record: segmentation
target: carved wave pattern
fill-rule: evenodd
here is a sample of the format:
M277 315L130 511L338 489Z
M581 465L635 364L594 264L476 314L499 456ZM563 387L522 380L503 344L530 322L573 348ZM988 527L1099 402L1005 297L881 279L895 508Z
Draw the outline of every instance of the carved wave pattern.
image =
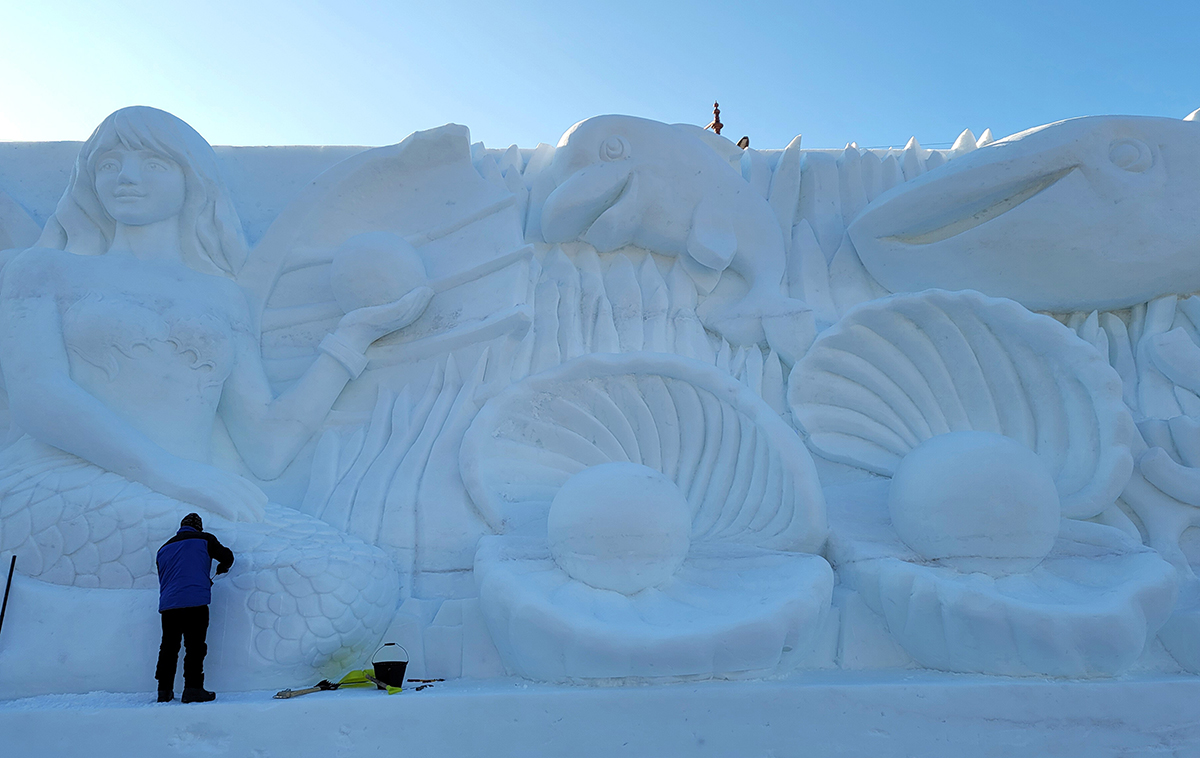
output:
M468 430L460 452L463 482L487 520L499 531L520 534L544 533L546 515L555 493L569 477L587 467L611 461L631 461L659 470L678 485L693 508L693 542L734 542L776 549L815 552L824 542L826 531L824 500L809 453L791 429L752 391L717 369L686 358L661 354L637 353L587 355L513 385L485 405Z
M1004 434L1030 447L1046 462L1058 486L1065 517L1092 518L1113 503L1132 472L1131 443L1136 432L1129 410L1123 403L1121 381L1104 356L1054 319L1029 312L1017 303L969 291L953 293L933 290L918 294L895 296L857 307L819 337L808 354L794 366L789 383L789 404L810 448L823 457L890 477L906 453L931 436L953 431L978 430Z

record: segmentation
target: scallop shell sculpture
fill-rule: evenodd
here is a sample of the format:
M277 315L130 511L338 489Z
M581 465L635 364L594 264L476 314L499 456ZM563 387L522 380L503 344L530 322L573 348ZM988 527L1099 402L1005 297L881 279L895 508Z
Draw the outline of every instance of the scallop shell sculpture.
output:
M1098 351L1054 319L1031 313L1013 301L986 297L978 293L933 291L895 296L858 306L820 337L792 372L788 401L810 447L826 458L889 477L920 443L942 434L985 432L1007 436L1034 451L1053 481L1063 515L1050 550L1031 566L991 572L963 570L918 551L898 535L889 498L890 480L869 479L828 489L831 536L827 554L845 585L884 619L891 634L918 663L929 668L1002 675L1101 676L1118 674L1133 664L1171 611L1177 586L1170 566L1158 554L1114 527L1083 521L1111 507L1130 477L1135 430L1117 374ZM963 508L984 508L979 520L1002 545L1013 503L990 492L962 492ZM923 526L935 537L951 533L935 518ZM998 467L998 461L981 455L980 467Z
M463 480L474 501L500 535L482 540L474 568L484 618L507 667L522 676L543 681L662 679L766 675L795 664L811 649L828 616L833 584L832 568L818 554L826 539L825 503L809 453L795 433L753 392L719 370L690 359L659 353L585 355L511 386L484 406L465 435L459 459ZM625 461L661 472L686 500L691 513L690 551L674 575L656 585L626 593L594 587L557 565L548 542L547 519L556 494L572 476L595 465Z
M822 335L791 373L788 399L795 420L813 451L824 458L890 477L902 458L924 440L943 433L969 430L995 432L1017 440L1036 452L1055 478L1064 517L1092 518L1113 504L1131 475L1133 464L1130 448L1137 432L1123 398L1120 378L1104 356L1055 319L1030 312L1014 301L988 297L973 291L932 291L892 296L858 306Z
M1099 677L1118 675L1133 665L1168 617L1175 603L1177 583L1172 567L1154 551L1118 529L1093 522L1064 519L1050 553L1032 571L996 576L980 573L963 573L924 559L901 541L889 522L886 501L888 480L877 480L830 488L828 503L832 532L827 553L845 587L857 591L867 606L882 617L891 635L917 663L928 668L957 672L1012 676Z
M520 382L487 403L474 420L462 443L460 467L466 488L490 525L501 533L545 534L545 518L555 493L569 477L589 466L616 461L637 463L658 470L679 487L694 511L692 542L735 542L773 549L804 552L819 552L826 535L824 500L811 456L795 433L757 395L725 373L693 360L657 352L587 355Z

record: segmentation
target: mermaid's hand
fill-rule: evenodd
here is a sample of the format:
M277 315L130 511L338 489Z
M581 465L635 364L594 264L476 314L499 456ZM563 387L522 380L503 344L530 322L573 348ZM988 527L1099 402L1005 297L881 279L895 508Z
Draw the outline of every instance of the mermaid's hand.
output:
M233 521L258 522L263 520L268 497L258 486L241 476L203 463L177 458L163 466L161 471L147 484L157 491L175 499L192 504L209 512Z
M407 326L417 319L425 311L435 291L427 286L419 286L397 301L376 306L363 307L347 313L340 321L335 334L360 352L364 352L371 343L380 338Z

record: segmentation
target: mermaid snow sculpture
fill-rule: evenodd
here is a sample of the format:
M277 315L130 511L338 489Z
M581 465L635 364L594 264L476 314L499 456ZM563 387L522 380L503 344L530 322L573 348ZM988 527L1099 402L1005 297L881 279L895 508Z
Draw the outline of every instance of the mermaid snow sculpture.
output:
M373 340L404 327L420 315L433 293L423 286L394 303L351 311L325 339L319 359L286 393L274 398L263 373L255 312L233 277L248 255L238 218L218 173L216 157L206 140L176 117L152 108L133 106L110 115L82 147L66 190L36 247L23 252L4 269L0 300L4 375L11 402L16 440L0 453L0 550L16 552L22 573L48 583L102 589L155 587L154 548L171 534L181 515L198 507L227 523L221 529L240 558L231 580L251 622L240 657L274 672L336 664L376 642L398 604L399 576L385 553L290 509L270 503L255 483L210 464L214 425L222 424L249 470L264 480L278 476L320 424L345 385L365 367L364 351Z

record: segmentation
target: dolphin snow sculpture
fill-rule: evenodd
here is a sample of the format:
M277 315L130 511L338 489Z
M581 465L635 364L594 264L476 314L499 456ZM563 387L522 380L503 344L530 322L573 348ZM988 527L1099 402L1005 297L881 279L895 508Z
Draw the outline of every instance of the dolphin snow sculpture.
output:
M1168 293L1188 293L1200 289L1200 121L1149 117L1100 116L1070 119L1019 133L957 158L940 168L882 194L850 226L848 232L866 269L889 291L916 291L928 288L971 289L1016 300L1032 309L1060 312L1128 307Z
M704 323L735 344L754 344L766 339L786 360L796 360L815 334L811 312L803 302L785 297L781 288L786 269L785 247L779 223L767 202L711 147L686 130L642 118L606 114L579 122L561 137L549 169L558 186L546 200L540 221L545 242L556 243L582 239L604 253L632 244L660 254L678 256L703 293L711 292L726 267L744 277L751 289L733 304L711 297L699 311Z

